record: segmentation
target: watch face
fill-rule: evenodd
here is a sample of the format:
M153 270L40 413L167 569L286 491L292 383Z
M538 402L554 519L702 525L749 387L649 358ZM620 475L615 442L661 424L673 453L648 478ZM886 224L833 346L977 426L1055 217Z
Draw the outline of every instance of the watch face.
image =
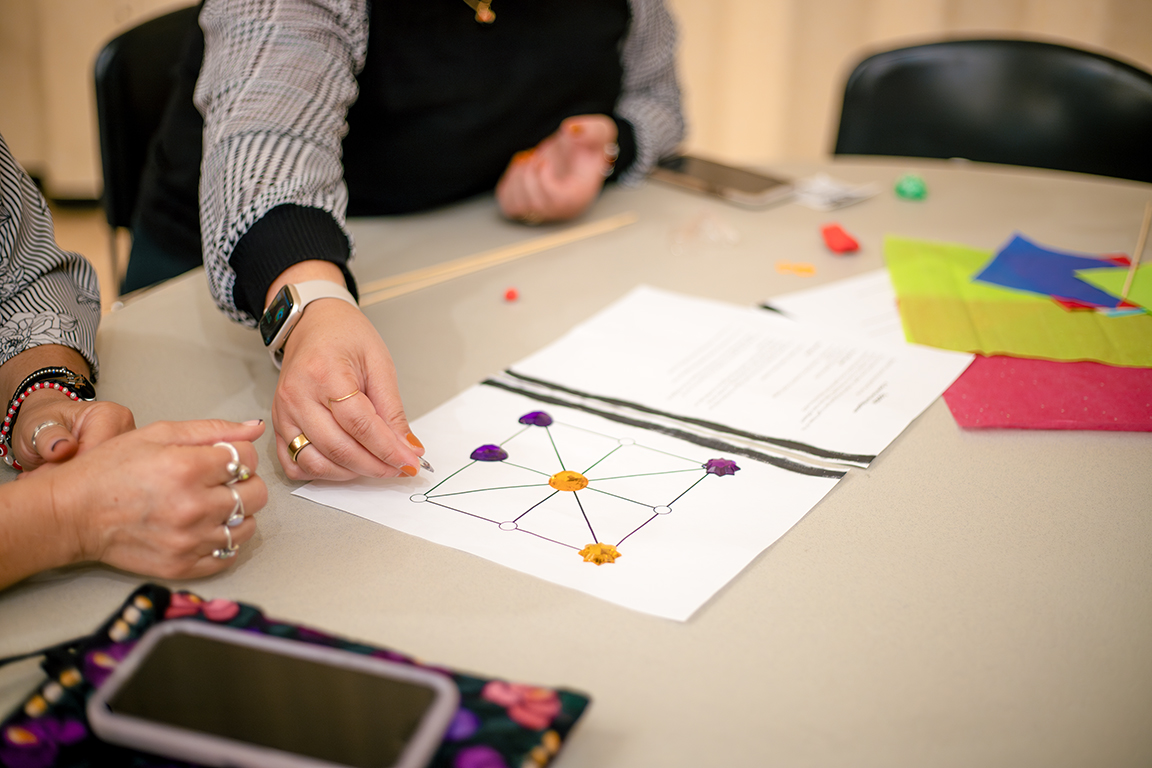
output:
M261 318L259 324L259 329L265 346L270 345L287 318L290 314L293 307L293 300L288 286L284 286L278 293Z

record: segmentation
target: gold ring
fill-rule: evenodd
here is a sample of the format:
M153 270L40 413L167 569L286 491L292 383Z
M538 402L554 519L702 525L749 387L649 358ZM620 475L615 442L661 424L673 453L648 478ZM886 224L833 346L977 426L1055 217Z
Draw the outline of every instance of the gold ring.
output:
M342 397L336 398L328 398L328 406L330 409L332 404L344 401L360 393L358 389Z
M297 462L297 458L299 454L304 448L310 444L310 440L301 432L297 437L292 440L288 445L288 451L293 462Z

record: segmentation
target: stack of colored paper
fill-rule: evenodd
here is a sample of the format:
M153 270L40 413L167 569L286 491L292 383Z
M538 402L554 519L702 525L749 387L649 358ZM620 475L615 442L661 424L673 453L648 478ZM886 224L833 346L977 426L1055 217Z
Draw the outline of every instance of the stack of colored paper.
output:
M1128 430L1152 431L1152 276L1147 265L1138 269L1126 300L1119 295L1130 265L1126 255L1097 256L1053 250L1016 235L995 254L954 244L887 237L885 255L908 342L983 354L944 396L961 426Z

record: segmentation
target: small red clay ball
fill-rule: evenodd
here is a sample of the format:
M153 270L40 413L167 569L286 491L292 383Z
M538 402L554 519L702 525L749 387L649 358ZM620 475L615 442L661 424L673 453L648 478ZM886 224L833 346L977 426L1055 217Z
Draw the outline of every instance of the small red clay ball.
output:
M518 290L514 287L510 287L505 291L504 296L504 300L508 302L514 302L519 298L519 294Z

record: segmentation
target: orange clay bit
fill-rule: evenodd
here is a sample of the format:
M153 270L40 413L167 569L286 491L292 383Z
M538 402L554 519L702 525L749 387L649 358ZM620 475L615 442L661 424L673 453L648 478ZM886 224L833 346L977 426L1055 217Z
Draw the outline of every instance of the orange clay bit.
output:
M28 730L17 726L11 726L5 731L5 735L12 744L19 746L24 746L37 744L39 739L35 734Z
M46 712L48 708L47 702L40 694L36 694L29 699L25 704L24 709L25 714L32 718L37 718Z
M584 130L584 126L579 123L571 124L569 129L572 134L581 134Z
M509 287L504 294L504 300L507 302L514 302L519 299L519 294L518 290L514 287Z
M809 263L794 263L783 261L777 261L775 267L778 273L785 274L792 274L803 277L811 276L815 274L816 270L815 266Z
M588 485L588 481L586 477L579 473L574 471L564 470L552 476L549 480L549 485L557 490L564 491L576 491L584 489Z
M531 159L534 153L535 149L529 149L520 151L514 154L512 160L513 163L521 163L526 162Z
M595 543L588 545L579 552L585 562L593 563L599 566L606 563L612 563L618 558L622 556L615 546L609 544Z
M406 440L414 447L419 449L424 447L421 442L413 433L409 432L406 436Z

